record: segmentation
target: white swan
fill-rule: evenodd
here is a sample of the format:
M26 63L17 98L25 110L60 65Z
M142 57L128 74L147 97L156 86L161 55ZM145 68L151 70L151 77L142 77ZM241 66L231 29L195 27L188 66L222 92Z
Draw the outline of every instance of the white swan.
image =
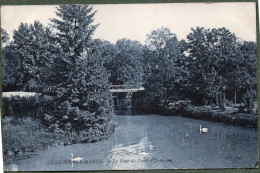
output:
M75 162L79 162L84 159L80 157L73 158L73 153L69 153L71 154L71 161Z
M71 161L74 162L72 161L79 162L83 160L83 158L79 157L73 158L73 153L71 153Z
M201 124L200 127L200 133L203 132L203 133L207 133L208 132L208 128L202 128Z
M72 168L73 166L73 162L79 162L83 160L83 158L79 157L73 158L73 153L69 153L71 154L71 158Z

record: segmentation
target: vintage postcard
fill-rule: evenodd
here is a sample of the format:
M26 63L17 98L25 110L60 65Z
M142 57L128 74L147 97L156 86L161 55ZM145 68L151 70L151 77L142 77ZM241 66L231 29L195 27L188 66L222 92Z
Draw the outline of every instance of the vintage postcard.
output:
M88 4L66 5L5 5L1 6L2 122L4 171L49 171L94 170L181 169L240 168L257 168L259 164L258 151L258 104L257 100L256 9L256 2L234 2L230 3L158 3L136 4Z

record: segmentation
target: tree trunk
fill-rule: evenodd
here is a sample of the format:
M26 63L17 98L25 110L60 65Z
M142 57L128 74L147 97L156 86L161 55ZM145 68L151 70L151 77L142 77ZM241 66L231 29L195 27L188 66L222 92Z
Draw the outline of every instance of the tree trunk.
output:
M235 90L234 102L236 105L237 101L236 88Z
M226 109L226 97L224 92L220 92L219 95L219 104L218 104L220 108L221 109L223 110L221 111L225 111Z
M248 90L247 91L247 92L245 96L244 97L244 103L246 108L249 113L252 113L253 111L254 106L253 102L254 98L253 91L252 89Z
M216 105L218 105L219 104L218 93L216 95Z

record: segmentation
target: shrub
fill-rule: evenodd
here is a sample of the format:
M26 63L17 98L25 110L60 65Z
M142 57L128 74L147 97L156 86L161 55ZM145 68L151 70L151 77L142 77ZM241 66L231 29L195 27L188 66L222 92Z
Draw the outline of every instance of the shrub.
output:
M27 97L23 96L23 97L18 96L10 97L5 97L2 99L3 117L8 116L13 116L17 118L22 117L28 116L41 119L42 121L43 119L43 112L51 108L48 108L48 105L50 105L51 98L52 97L48 96L34 95L36 96L31 96Z
M182 113L188 105L189 105L190 101L180 100L178 101L169 103L167 107L172 111L176 113Z
M63 144L67 140L66 136L61 134L49 133L45 130L46 128L39 120L29 117L18 118L10 117L5 117L3 120L3 144L4 160L8 162L8 161L12 161L19 158L21 155L25 155L29 156L28 153L36 152L43 149L58 143L63 140Z
M55 103L56 96L40 95L36 95L29 97L15 97L3 98L3 106L4 110L3 112L5 119L12 118L24 120L30 117L40 122L44 126L46 126L46 131L50 134L69 134L73 133L75 134L70 136L70 143L85 142L92 142L102 140L108 138L114 131L116 124L116 119L112 109L112 105L102 105L96 110L92 112L87 111L79 108L70 106L65 109L58 107L56 101ZM83 134L84 138L80 138L81 134ZM11 127L13 128L21 128L19 127ZM17 131L17 129L12 130Z
M223 112L223 111L212 110L212 108L208 106L199 107L191 105L190 105L185 108L185 113L181 115L188 117L197 119L201 119L214 121L221 122L229 123L237 125L247 126L251 126L257 128L258 124L257 123L258 116L253 114L243 113L237 113L236 111L232 110L227 110Z

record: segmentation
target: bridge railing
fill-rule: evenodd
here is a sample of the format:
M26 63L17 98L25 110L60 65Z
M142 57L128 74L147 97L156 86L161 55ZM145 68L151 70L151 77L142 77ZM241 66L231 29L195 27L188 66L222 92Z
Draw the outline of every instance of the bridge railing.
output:
M110 89L123 89L136 88L142 88L142 86L138 85L111 85Z
M32 92L22 92L19 91L15 92L2 92L2 98L18 97L29 97L37 95L42 95L40 93Z
M110 89L124 89L129 88L129 86L123 85L111 85Z
M137 87L126 85L111 85L110 90L110 92L114 93L127 92L138 92L146 90L142 87Z

